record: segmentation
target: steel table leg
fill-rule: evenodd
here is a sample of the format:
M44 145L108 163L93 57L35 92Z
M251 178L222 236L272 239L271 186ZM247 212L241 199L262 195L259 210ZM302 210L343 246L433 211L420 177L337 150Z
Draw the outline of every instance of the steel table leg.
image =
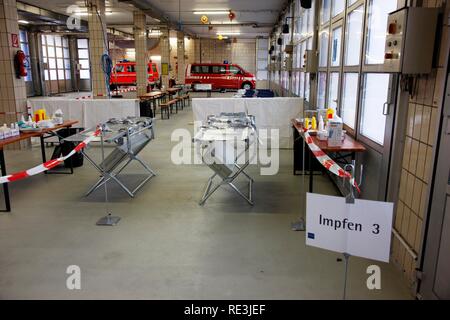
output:
M313 193L313 162L312 153L310 149L308 153L309 161L309 172L310 170L309 175L309 192L312 193Z
M8 183L4 183L3 185L4 197L6 210L0 210L2 212L9 212L11 211L11 207L10 200ZM6 166L4 157L4 153L3 149L0 149L0 160L1 172L2 176L6 176L7 175L6 170Z

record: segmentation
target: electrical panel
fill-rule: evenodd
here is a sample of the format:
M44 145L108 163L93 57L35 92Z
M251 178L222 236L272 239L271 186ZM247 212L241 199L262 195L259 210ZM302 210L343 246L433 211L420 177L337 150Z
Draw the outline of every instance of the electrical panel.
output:
M304 59L304 65L302 66L305 70L306 73L317 73L318 71L318 56L317 51L313 50L305 50Z
M432 67L437 25L438 13L438 9L432 8L408 7L391 13L388 18L384 63L384 70L388 72L399 73L411 75L418 74L427 74L431 72Z
M294 48L294 46L292 45L286 45L285 48L285 53L288 54L293 54Z

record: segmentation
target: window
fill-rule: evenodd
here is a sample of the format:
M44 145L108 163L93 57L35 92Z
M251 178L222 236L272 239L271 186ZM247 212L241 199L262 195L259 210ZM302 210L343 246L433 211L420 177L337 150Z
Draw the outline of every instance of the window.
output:
M320 72L318 78L318 82L317 107L318 109L322 109L326 108L325 101L326 103L326 90L327 78L327 74L324 72Z
M340 76L339 72L332 72L330 75L330 86L328 100L328 108L332 108L335 110L339 109L338 108L339 88L339 82Z
M121 73L124 72L124 66L122 65L117 65L115 68L115 72L117 73Z
M26 81L32 81L32 73L30 60L29 45L28 41L27 32L23 30L20 30L20 45L21 49L25 54L26 58L26 62L27 76L23 79Z
M347 25L346 39L345 60L345 66L355 66L360 64L360 56L362 37L362 29L364 17L364 11L363 6L361 6L351 12L348 16Z
M127 68L127 72L132 73L136 72L135 69L135 65L128 65Z
M305 100L309 102L310 100L310 73L306 73L305 76L305 83L304 96Z
M81 66L80 73L80 79L90 79L90 70L89 65L90 67L89 56L89 48L88 39L77 39L78 58L78 62Z
M357 106L358 102L357 99L358 95L358 91L359 85L358 87L359 73L345 73L343 81L343 91L342 104L341 115L344 124L345 124L352 129L355 129L355 123Z
M294 72L292 76L293 80L292 81L292 87L290 89L291 92L296 94L298 97L299 93L298 81L299 79L299 74L298 72Z
M364 83L362 103L361 128L360 130L361 134L383 146L384 140L386 117L383 113L384 104L388 101L388 94L390 75L388 74L364 74Z
M300 73L299 94L299 96L303 98L307 98L309 97L305 95L305 73L301 72L303 73Z
M41 36L42 50L43 58L46 68L44 68L44 72L45 80L61 81L70 80L71 78L71 65L67 38L57 35L48 34ZM62 92L67 91L66 86L63 82L56 91Z
M388 14L397 9L397 1L373 0L369 0L369 15L368 24L367 45L365 62L369 65L378 64L384 64L384 55L386 35L386 29Z
M226 72L226 67L224 66L213 66L212 69L212 73L215 74L225 74Z
M233 74L240 74L242 73L241 69L235 66L229 66L229 72Z
M330 18L330 4L331 0L322 0L322 6L320 12L320 20L321 24L324 24L328 22Z
M201 74L209 74L210 72L210 66L206 65L197 65L192 67L192 73Z
M314 31L314 27L315 19L314 20L315 5L316 1L314 0L312 2L312 4L311 9L306 10L308 17L308 23L307 30L308 36L313 36Z
M327 67L328 53L328 49L329 35L327 30L323 30L320 34L320 38L319 57L319 67Z
M332 42L331 61L331 66L340 66L341 54L342 33L342 27L338 27L332 30Z
M269 55L268 51L269 47L269 41L266 37L265 39L257 39L257 65L256 76L257 80L268 80L268 71Z
M345 0L332 0L332 16L335 17L344 11L345 5Z

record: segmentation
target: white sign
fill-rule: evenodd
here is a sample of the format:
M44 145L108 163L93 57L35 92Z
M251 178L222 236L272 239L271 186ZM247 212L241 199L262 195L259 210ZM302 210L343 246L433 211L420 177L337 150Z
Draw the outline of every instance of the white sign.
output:
M195 90L202 91L207 91L212 90L212 84L195 84L194 86Z
M393 211L393 204L391 203L361 200L356 199L354 204L347 204L345 198L308 193L307 198L306 223L306 245L322 248L333 251L385 262L389 262L391 236Z

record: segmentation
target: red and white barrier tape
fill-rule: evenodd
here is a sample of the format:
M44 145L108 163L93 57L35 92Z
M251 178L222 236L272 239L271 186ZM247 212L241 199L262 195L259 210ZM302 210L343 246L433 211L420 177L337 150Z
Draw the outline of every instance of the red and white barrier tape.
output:
M6 176L0 177L0 184L2 184L19 180L42 173L43 172L51 169L61 164L66 160L71 157L76 153L83 149L91 142L97 137L101 134L101 129L99 128L90 136L80 143L68 154L66 156L55 159L50 160L42 164L27 170L19 172Z
M351 174L343 169L333 160L315 144L313 140L308 131L304 131L304 137L306 142L312 153L317 159L321 164L323 166L328 170L339 177L347 179L350 179L350 183L354 186L359 193L360 193L359 187L354 178Z
M77 97L76 100L80 100L89 99L91 98L91 95L89 95L87 96Z
M111 94L114 95L120 94L123 93L132 92L136 91L136 87L133 87L124 89L116 90L111 91ZM77 97L76 100L81 100L90 99L94 96L90 95L85 96ZM105 96L102 94L100 94L96 96Z
M136 87L130 87L132 88L128 88L115 91L117 90L115 90L110 93L115 94L117 93L118 94L122 93L133 92L137 90Z

